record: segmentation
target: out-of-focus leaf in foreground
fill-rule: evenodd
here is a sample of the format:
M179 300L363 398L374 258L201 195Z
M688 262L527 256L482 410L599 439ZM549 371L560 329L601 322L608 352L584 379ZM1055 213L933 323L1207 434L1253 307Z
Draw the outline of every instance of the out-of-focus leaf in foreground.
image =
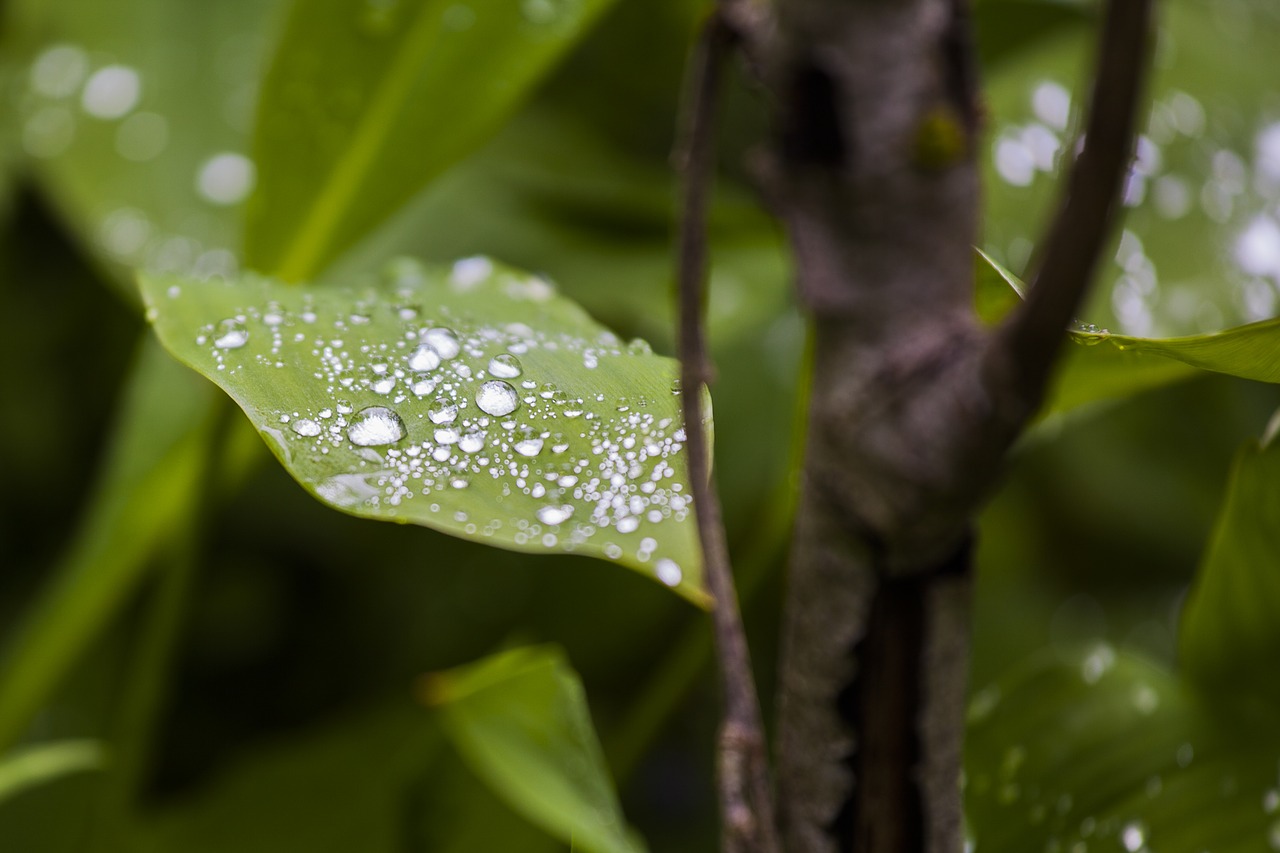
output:
M971 705L966 767L966 810L976 849L993 853L1088 850L1245 853L1274 849L1280 841L1280 791L1276 774L1280 743L1274 725L1251 725L1228 715L1210 695L1201 694L1166 669L1098 644L1076 660L1043 662L977 692Z
M520 813L549 832L590 853L638 853L646 848L626 826L591 719L582 685L560 650L550 647L517 649L423 679L423 700L440 708L444 729L472 769Z
M1245 699L1263 699L1272 715L1280 705L1280 686L1274 678L1259 675L1272 672L1280 655L1280 523L1280 446L1271 435L1269 443L1244 447L1235 460L1227 496L1210 545L1185 609L1180 637L1180 662L1189 676L1219 695L1245 694Z
M99 769L104 765L104 753L100 742L89 740L66 740L23 747L0 758L0 803L34 786L58 779L69 774Z
M540 278L497 266L485 258L471 258L440 270L404 258L349 286L298 287L251 275L237 281L143 277L144 299L162 342L179 358L217 383L240 404L289 472L323 502L354 515L423 525L462 537L521 551L574 551L610 559L649 574L696 602L705 599L685 466L676 363L653 354L644 341L622 342Z
M465 4L436 0L350 4L344 0L297 0L260 99L254 154L261 175L258 190L250 205L246 236L247 263L295 282L313 276L326 263L405 203L417 190L484 140L532 87L585 32L612 0L476 0Z

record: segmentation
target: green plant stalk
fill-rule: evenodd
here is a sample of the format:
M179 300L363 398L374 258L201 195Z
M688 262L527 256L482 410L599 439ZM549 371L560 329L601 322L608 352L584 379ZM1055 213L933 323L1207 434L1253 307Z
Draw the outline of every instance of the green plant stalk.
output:
M133 659L116 713L111 742L112 761L107 772L88 849L93 853L106 853L124 849L131 834L133 815L152 761L156 735L168 695L170 677L199 566L209 509L228 491L236 472L226 474L235 436L230 429L235 410L229 399L221 398L216 403L212 426L199 432L206 444L199 458L195 481L206 485L185 505L186 512L162 542L156 561L160 566L147 603L145 620L135 635ZM225 472L221 483L213 472Z

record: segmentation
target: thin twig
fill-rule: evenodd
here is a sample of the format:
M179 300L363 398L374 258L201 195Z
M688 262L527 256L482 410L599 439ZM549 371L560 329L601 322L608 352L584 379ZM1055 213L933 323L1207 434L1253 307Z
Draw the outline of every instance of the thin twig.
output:
M1150 53L1153 0L1109 0L1106 10L1083 150L1072 169L1064 199L1048 232L1037 273L1027 301L1001 328L994 352L997 358L1005 359L1014 394L1031 409L1037 407L1066 329L1086 295L1105 241L1115 219L1134 142L1137 108Z
M702 389L712 379L703 326L707 264L705 216L715 167L714 128L721 64L734 35L718 13L712 15L703 30L691 61L684 118L677 155L682 188L677 279L679 288L679 351L681 362L682 401L693 498L707 586L714 600L712 615L726 711L720 737L719 778L723 828L723 850L729 853L775 853L779 850L763 727L745 634L738 606L718 497L712 477L709 447L704 427Z

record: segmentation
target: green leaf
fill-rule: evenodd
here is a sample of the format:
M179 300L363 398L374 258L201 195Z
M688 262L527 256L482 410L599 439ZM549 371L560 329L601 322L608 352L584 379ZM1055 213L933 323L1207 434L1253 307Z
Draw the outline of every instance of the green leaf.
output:
M261 173L258 191L251 203L246 239L248 264L294 281L310 278L328 261L392 213L426 183L482 142L533 86L585 32L612 0L477 0L465 5L442 0L380 0L354 5L344 0L296 0L281 46L263 87L254 152Z
M252 185L252 166L246 156L260 72L282 0L116 0L108 5L92 0L14 0L6 5L6 47L17 69L14 79L15 124L30 170L42 194L71 225L81 244L110 269L132 298L132 268L193 271L203 276L237 267L244 198Z
M0 751L15 741L46 698L144 576L149 559L192 506L207 449L213 395L152 342L146 341L139 354L100 485L65 555L52 573L51 583L10 640L0 663Z
M1272 670L1280 650L1280 524L1280 445L1273 440L1263 445L1252 444L1241 451L1235 460L1225 501L1210 544L1185 608L1180 636L1180 662L1189 676L1217 695L1254 694L1275 705L1280 702L1280 685L1258 674Z
M1045 850L1160 851L1164 853L1256 853L1280 842L1280 798L1276 774L1280 742L1270 721L1255 725L1223 714L1163 668L1100 644L1076 660L1042 662L976 693L971 707L966 764L966 810L976 849L991 853L1022 853Z
M653 355L645 342L623 343L541 279L474 257L440 270L406 259L390 263L381 276L366 276L346 286L298 287L251 275L235 282L143 276L143 295L160 338L175 355L216 382L240 404L289 472L321 501L354 515L423 525L455 535L523 552L574 551L610 559L654 576L695 602L702 602L700 556L687 485L675 361Z
M75 773L99 769L104 765L104 753L100 742L91 740L68 740L23 747L0 757L0 803L30 788Z
M989 70L1019 53L1033 49L1043 40L1074 28L1087 26L1092 18L1090 7L1071 0L982 0L973 5L973 13L979 57L984 69Z
M1069 330L1069 340L1078 346L1067 348L1048 410L1059 413L1089 402L1122 397L1195 375L1199 369L1269 383L1280 383L1280 320L1267 320L1216 333L1172 338L1146 338L1115 334L1102 330ZM976 299L980 314L990 323L1002 317L1015 303L998 294L1003 284L1020 294L1026 292L1026 285L981 250ZM997 275L981 269L985 265Z
M518 811L554 835L590 853L636 853L645 847L626 826L591 720L581 683L560 650L551 646L513 650L427 678L422 689L424 701L440 707L446 733L475 772Z

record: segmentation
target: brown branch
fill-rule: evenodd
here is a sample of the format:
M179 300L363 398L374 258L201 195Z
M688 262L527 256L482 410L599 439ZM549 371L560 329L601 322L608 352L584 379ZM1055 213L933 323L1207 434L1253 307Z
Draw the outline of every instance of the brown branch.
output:
M1108 0L1082 153L1072 167L1063 201L1048 232L1037 273L1027 300L1002 326L994 343L993 356L1003 361L1003 371L1023 418L1039 406L1047 379L1064 338L1064 332L1087 294L1101 253L1117 213L1134 141L1137 110L1152 42L1152 0Z
M722 61L733 40L733 31L717 13L706 23L691 61L685 114L677 156L682 185L677 279L679 288L679 351L681 362L682 399L694 508L703 555L706 584L714 600L712 616L726 709L719 745L719 780L723 829L722 849L728 853L777 853L780 849L777 838L764 732L746 639L733 580L719 501L712 477L709 445L704 427L702 388L712 379L703 326L707 264L705 220L715 166L714 127Z

